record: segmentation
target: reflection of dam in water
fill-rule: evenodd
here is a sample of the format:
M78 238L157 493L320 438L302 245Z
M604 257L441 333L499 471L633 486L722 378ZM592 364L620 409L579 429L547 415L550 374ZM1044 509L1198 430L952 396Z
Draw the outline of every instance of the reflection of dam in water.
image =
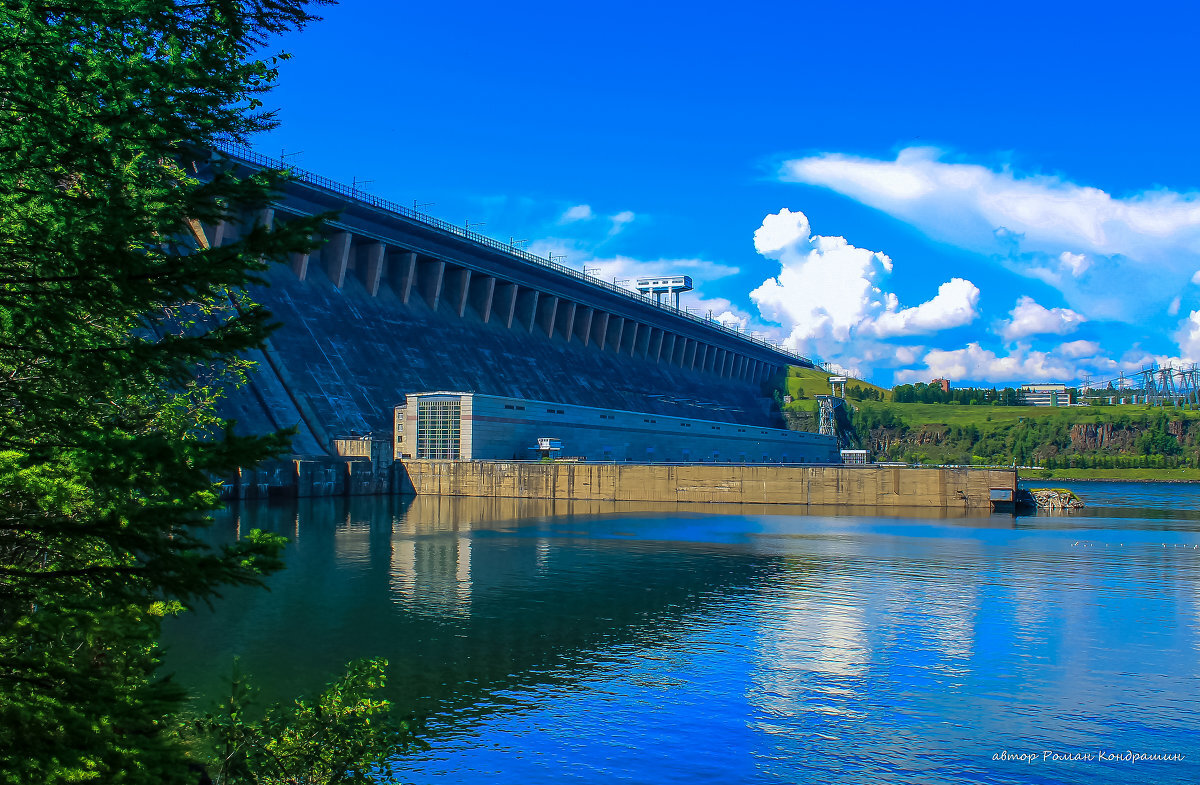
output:
M194 692L218 695L234 654L247 672L257 674L268 697L283 697L321 685L351 659L370 655L389 658L394 698L424 714L472 703L480 693L517 689L530 682L582 678L607 650L654 645L671 637L681 618L720 604L773 569L770 561L754 554L744 542L663 549L654 542L630 537L613 505L555 505L509 499L478 499L357 497L349 500L303 500L296 506L249 506L218 524L218 537L255 527L278 531L293 539L286 556L288 568L269 579L270 591L234 590L214 613L198 612L167 628L168 664Z
M287 570L269 579L272 591L233 591L213 614L201 613L170 622L166 664L186 687L216 697L235 651L272 700L313 690L357 656L388 657L395 706L428 717L433 751L404 760L405 781L530 783L565 781L813 783L1025 782L1027 765L1000 767L993 754L1037 744L1176 752L1187 758L1147 774L1155 782L1194 782L1197 603L1194 546L1199 535L1193 514L1200 490L1154 488L1160 514L1093 506L1077 516L902 518L887 511L824 515L776 506L560 504L505 499L325 500L275 507L245 505L219 522L219 539L256 525L292 535ZM1120 784L1128 768L1056 767L1056 782ZM1131 493L1122 486L1109 494L1124 503Z

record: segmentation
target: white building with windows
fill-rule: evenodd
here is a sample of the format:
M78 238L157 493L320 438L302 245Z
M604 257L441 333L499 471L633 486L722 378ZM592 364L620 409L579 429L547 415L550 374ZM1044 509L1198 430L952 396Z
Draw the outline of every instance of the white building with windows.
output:
M396 459L487 460L533 460L539 457L539 440L551 439L559 446L558 457L600 461L671 462L802 463L840 463L836 438L818 434L756 426L462 392L441 391L408 394L404 404L395 408L394 448Z
M1026 405L1035 406L1068 406L1072 403L1065 384L1057 383L1040 383L1038 384L1023 384L1020 389L1024 392Z

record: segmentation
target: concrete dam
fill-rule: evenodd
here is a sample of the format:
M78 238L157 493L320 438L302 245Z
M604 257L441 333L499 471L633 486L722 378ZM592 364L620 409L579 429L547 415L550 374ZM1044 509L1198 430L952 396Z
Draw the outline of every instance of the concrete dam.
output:
M393 407L414 391L453 390L768 427L784 427L763 384L788 364L811 366L810 360L580 272L318 176L301 173L266 214L203 228L213 245L235 238L242 223L287 221L289 217L339 211L337 219L328 223L319 250L270 267L251 294L284 325L270 339L251 386L234 393L227 412L243 429L260 432L296 425L300 430L293 447L300 456L328 455L334 439L368 435L390 439ZM245 152L226 160L246 172L283 163Z
M821 504L987 509L995 498L1014 498L1016 471L942 471L868 466L821 469L815 463L837 462L836 440L826 435L769 432L784 426L767 383L789 365L813 367L808 359L643 295L315 175L302 173L264 213L201 227L205 241L215 246L236 238L243 227L332 212L317 250L271 265L250 293L283 324L257 356L259 367L246 387L232 392L224 410L245 433L297 427L292 460L244 470L224 483L225 498L403 493L611 502ZM499 460L524 455L533 437L560 434L583 446L594 435L587 459L611 462L541 465ZM246 174L282 163L247 152L213 160ZM482 456L469 431L503 453ZM476 411L486 399L496 412Z

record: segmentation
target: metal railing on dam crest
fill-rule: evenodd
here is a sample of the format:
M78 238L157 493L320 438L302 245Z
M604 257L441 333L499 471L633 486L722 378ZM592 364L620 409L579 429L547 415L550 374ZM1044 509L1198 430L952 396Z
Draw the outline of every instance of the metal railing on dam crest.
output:
M285 171L297 181L444 232L496 251L565 275L595 287L603 289L641 304L662 309L678 317L769 350L780 355L793 364L808 367L816 365L813 360L714 320L700 317L686 311L663 306L650 297L637 293L482 234L456 225L395 202L365 192L358 188L288 164L283 160L265 155L245 146L227 143L217 146L220 152L232 158L251 165Z

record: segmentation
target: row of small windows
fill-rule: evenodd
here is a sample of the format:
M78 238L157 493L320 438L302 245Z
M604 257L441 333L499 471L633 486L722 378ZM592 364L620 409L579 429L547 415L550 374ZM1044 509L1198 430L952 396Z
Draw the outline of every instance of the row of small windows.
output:
M505 409L514 410L521 410L521 411L525 410L525 406L519 405L515 406L507 403L504 407Z
M563 414L566 412L561 409L552 409L548 408L545 412L552 414Z

